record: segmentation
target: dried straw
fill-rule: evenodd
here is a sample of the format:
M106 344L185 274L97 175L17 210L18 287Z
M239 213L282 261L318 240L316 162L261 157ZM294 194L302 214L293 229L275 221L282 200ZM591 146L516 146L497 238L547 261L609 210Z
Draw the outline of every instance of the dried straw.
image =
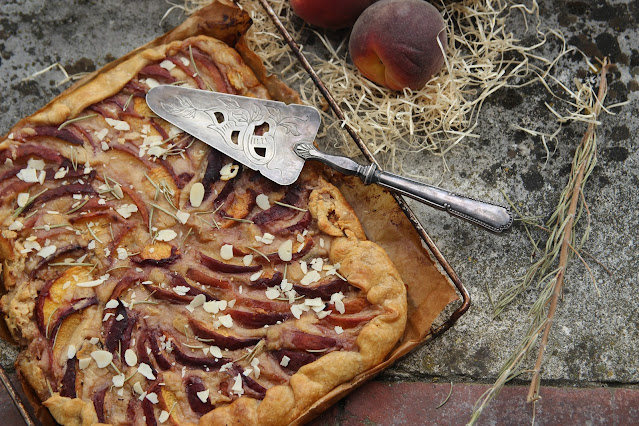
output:
M373 153L387 167L400 170L403 156L410 153L428 152L440 156L461 145L469 138L479 137L475 132L482 106L486 99L502 87L519 87L530 82L538 75L546 75L566 52L566 48L552 60L545 59L540 53L548 38L561 36L553 31L543 34L534 29L539 39L534 45L526 47L505 28L507 19L522 19L527 29L529 20L538 22L538 8L535 0L530 7L502 0L488 2L473 0L465 0L437 5L442 13L447 24L449 40L444 69L421 90L390 91L364 78L352 64L348 55L348 34L315 29L307 26L294 16L286 0L271 0L271 5L298 43L311 37L317 38L325 48L306 53L311 63L347 115L346 122L354 127ZM270 71L277 74L299 90L304 102L314 105L323 111L324 128L319 136L329 135L332 142L320 141L340 149L352 156L361 153L340 128L345 124L335 119L327 109L323 97L298 64L272 23L256 0L245 0L240 3L252 16L253 25L247 36L250 46L260 57ZM186 0L183 5L173 4L167 13L179 9L191 14L209 0ZM336 39L336 34L344 35Z

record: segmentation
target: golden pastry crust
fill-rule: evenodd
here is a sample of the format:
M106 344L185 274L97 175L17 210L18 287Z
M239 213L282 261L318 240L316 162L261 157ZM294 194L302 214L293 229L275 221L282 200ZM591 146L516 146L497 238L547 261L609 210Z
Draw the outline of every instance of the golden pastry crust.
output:
M324 177L320 168L306 167L296 185L280 187L246 169L226 181L219 170L232 161L150 114L143 96L155 83L181 84L261 98L292 99L295 95L255 65L255 57L240 38L236 49L204 34L188 38L190 27L205 25L200 16L221 16L225 30L207 29L227 42L246 29L247 15L225 3L212 6L160 42L126 56L67 91L36 114L19 122L1 143L0 221L3 228L0 244L5 292L0 303L11 333L25 348L15 365L60 424L144 423L148 417L183 424L289 424L330 391L381 362L401 337L406 321L406 291L398 272L382 249L367 239L358 218L338 190ZM268 206L256 201L258 195L267 197Z

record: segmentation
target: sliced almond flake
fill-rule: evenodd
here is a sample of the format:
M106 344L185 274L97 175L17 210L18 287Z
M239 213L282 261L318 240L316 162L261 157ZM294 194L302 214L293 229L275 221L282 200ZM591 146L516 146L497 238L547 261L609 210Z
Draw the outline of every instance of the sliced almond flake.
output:
M90 354L92 358L96 361L98 368L103 368L107 367L111 363L113 359L113 355L110 352L102 350L96 350L98 351L94 351Z
M292 304L293 304L296 298L297 294L294 290L290 290L285 293L289 303Z
M137 356L135 352L130 348L125 351L124 359L128 366L132 367L136 365L137 363Z
M292 246L293 242L290 240L286 240L286 241L282 243L278 249L278 255L282 261L287 262L291 261L292 259Z
M103 141L101 143L101 148L103 151L107 151L109 150L109 146L107 142Z
M109 313L105 313L104 317L103 315L103 320L101 321L105 322L110 318L114 316L115 316L115 314L110 312Z
M116 210L122 217L126 219L128 218L134 213L138 211L138 209L137 205L133 204L121 204Z
M343 333L344 332L343 328L339 326L335 326L335 331L338 335Z
M99 141L103 141L103 140L106 136L108 133L108 129L106 128L104 128L99 131L94 133L96 137Z
M311 267L316 271L322 271L324 263L324 260L321 258L313 258L311 262Z
M90 251L91 250L95 249L96 245L96 244L95 240L91 240L88 244L87 247Z
M150 89L156 87L160 85L158 81L152 78L141 79L140 81L147 85Z
M206 301L202 306L206 313L217 314L220 310L219 305L217 301Z
M129 254L128 253L127 249L122 247L118 247L116 250L118 259L120 260L124 260L127 259Z
M69 168L67 167L62 167L58 169L54 176L54 179L63 179L66 175L68 172Z
M30 168L24 168L26 169L21 169L16 175L17 178L25 182L30 183L34 183L38 182L37 170Z
M316 297L318 298L306 299L304 300L304 304L307 306L312 307L316 307L320 306L322 307L324 306L324 302L322 301L321 297Z
M242 384L242 379L240 374L239 374L234 378L234 383L231 389L233 393L234 393L238 395L243 395L244 391Z
M258 194L256 198L256 203L259 208L263 210L267 210L271 207L268 196L264 194Z
M312 270L305 274L305 276L300 280L300 284L305 285L305 286L318 281L322 278L317 270Z
M173 230L171 229L165 229L161 230L157 233L156 240L160 241L164 241L166 242L171 241L177 237L177 233Z
M312 306L311 308L315 313L322 311L325 307L325 305L323 304L320 306Z
M181 211L182 210L178 210L176 213L176 216L179 222L183 224L186 224L190 216L190 213Z
M108 124L116 130L124 131L128 131L131 129L130 128L129 124L125 121L124 121L113 119L106 117L105 119Z
M23 223L19 220L15 220L9 227L8 229L12 231L19 231L23 229L24 227Z
M220 322L224 327L229 328L233 327L233 320L231 316L232 315L226 314L228 315L219 316L218 319Z
M84 174L89 174L93 169L90 165L88 159L84 166Z
M146 395L146 399L150 401L150 402L154 404L158 404L159 403L159 399L156 393L155 392L151 392Z
M80 282L77 283L76 286L81 287L89 288L90 287L95 287L103 283L106 279L100 278L99 279L93 280L92 281Z
M89 340L89 343L95 345L99 342L99 338L95 337L94 337Z
M198 307L203 305L206 301L206 297L202 294L197 294L187 306L187 309L191 312L192 312Z
M164 155L168 150L169 149L159 146L155 145L157 146L153 146L148 149L147 153L149 156L160 157Z
M155 146L162 145L163 141L163 139L161 135L153 135L149 136L145 136L144 139L143 143L148 146Z
M331 312L332 314L332 310L325 311L323 310L319 312L317 312L317 317L320 319L322 319L329 315Z
M79 369L83 370L87 368L90 364L91 362L91 358L81 358L83 359L78 359L78 365Z
M168 134L168 138L171 139L180 134L184 133L181 129L173 125L170 125L170 128Z
M289 291L293 289L293 284L289 282L288 281L285 277L280 284L280 289L281 287L282 291Z
M71 344L69 346L67 350L67 357L68 359L72 359L75 357L76 353L76 349L75 345Z
M210 349L210 354L216 358L222 358L223 356L223 355L220 348L217 346L211 346Z
M19 193L17 197L17 205L20 207L25 207L29 199L29 193Z
M168 71L170 71L176 67L176 66L172 61L164 59L160 64L160 67L165 69Z
M118 375L113 376L112 380L113 386L117 388L121 388L124 384L125 380L125 378L124 374L121 373Z
M135 384L133 386L133 391L139 395L143 394L144 391L143 390L140 384L140 382L135 382Z
M265 292L266 297L271 300L278 299L276 298L280 297L280 291L275 287L269 287Z
M308 267L306 262L304 261L300 261L300 265L301 271L305 274L309 273L308 272Z
M144 363L140 363L138 367L137 372L149 380L155 380L155 376L151 368L148 364Z
M324 240L325 239L321 238L319 240L320 247L323 248L324 248L325 244Z
M119 304L118 300L114 299L110 299L105 305L105 308L108 309L113 309L118 307L119 305Z
M274 235L273 235L269 233L264 233L261 239L261 241L262 243L267 245L271 244L274 240L275 239Z
M118 183L117 183L113 186L112 190L113 194L119 199L122 199L124 196L123 190L121 189L121 185ZM137 211L137 210L138 209L134 210Z
M198 392L197 393L198 398L203 402L201 403L206 403L209 397L209 393L210 393L209 389L205 389L205 390Z
M254 282L255 281L261 277L263 273L263 271L258 271L250 276L250 281Z
M27 163L27 166L36 170L40 171L44 169L46 165L44 161L45 160L30 158Z
M304 243L305 239L304 238L301 234L297 234L296 237L297 242L302 243Z
M337 292L339 293L333 293L331 296L330 302L328 303L334 304L336 309L339 313L344 314L345 312L345 308L344 304L342 300L345 297L342 292Z
M199 182L195 182L197 183L193 184L190 190L190 202L193 207L197 208L201 205L204 197L205 191L203 184Z
M290 358L288 356L284 355L281 360L280 363L281 366L286 367L287 367L290 361Z
M245 255L243 258L243 264L246 266L250 266L253 260L254 256L250 254L249 255Z
M158 418L158 420L160 423L164 423L168 420L170 415L169 414L166 410L162 410Z
M233 246L230 244L225 244L221 247L220 252L220 254L221 258L225 260L229 260L233 258L234 257L233 252Z
M302 311L301 305L297 304L293 304L295 305L291 305L291 311L295 318L300 319L302 314L303 314L303 309Z
M174 286L173 289L175 293L181 296L185 296L190 290L190 287L184 286Z
M125 318L124 317L122 314L118 314L115 319L117 320L115 321L121 321Z

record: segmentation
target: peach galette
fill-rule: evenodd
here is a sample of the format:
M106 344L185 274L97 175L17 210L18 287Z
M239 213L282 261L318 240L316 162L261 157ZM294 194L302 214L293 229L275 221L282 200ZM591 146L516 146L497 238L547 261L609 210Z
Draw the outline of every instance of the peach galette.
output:
M0 143L0 245L5 293L0 303L11 333L24 348L16 363L20 374L60 424L114 423L288 424L329 391L382 361L401 337L406 321L406 291L396 269L380 246L368 241L354 212L321 169L306 168L296 184L282 188L225 157L152 114L145 102L145 93L156 84L172 84L271 99L272 95L234 48L214 38L202 35L142 49L66 92L36 114L19 122Z

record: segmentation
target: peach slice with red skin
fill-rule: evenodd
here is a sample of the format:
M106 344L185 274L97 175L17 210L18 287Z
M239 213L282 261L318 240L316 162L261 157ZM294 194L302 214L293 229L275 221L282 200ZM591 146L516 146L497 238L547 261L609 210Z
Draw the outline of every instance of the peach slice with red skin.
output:
M355 23L349 42L349 50L354 64L365 77L392 90L401 90L405 88L419 90L440 70L444 63L443 51L447 48L447 34L444 20L436 8L423 0L381 0L364 11Z

